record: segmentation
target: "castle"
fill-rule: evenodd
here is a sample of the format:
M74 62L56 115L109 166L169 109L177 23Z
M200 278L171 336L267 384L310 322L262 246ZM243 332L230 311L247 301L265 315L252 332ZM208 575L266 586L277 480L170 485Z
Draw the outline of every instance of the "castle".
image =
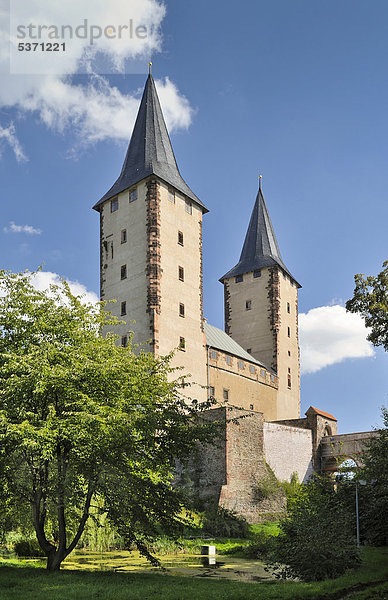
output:
M122 345L126 345L131 334L134 342L158 356L166 355L177 348L171 365L182 367L182 372L193 382L190 393L200 401L213 396L221 407L210 411L209 418L225 419L225 438L215 446L204 450L195 470L196 485L202 496L240 513L254 521L259 513L275 511L284 505L284 497L258 498L259 480L268 477L268 464L279 480L289 480L292 473L297 473L301 481L306 480L317 466L317 450L322 436L336 434L336 418L311 406L304 418L300 419L300 378L298 332L298 290L300 285L283 262L260 183L239 262L219 279L224 286L225 332L209 324L203 316L202 217L209 211L183 179L179 171L163 116L154 81L150 71L145 87L136 121L120 175L112 188L92 207L100 213L100 291L102 300L117 299L111 311L124 322L119 333ZM249 415L237 425L230 421L230 416Z

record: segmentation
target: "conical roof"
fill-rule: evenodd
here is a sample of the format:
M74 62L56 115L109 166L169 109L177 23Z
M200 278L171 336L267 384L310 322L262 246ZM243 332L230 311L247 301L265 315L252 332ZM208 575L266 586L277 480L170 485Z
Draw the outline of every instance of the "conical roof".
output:
M134 128L121 172L117 180L107 193L92 207L97 210L99 205L134 185L149 175L155 175L175 188L202 208L204 212L208 212L206 208L185 182L180 174L164 119L152 74L150 73L147 79Z
M226 273L220 280L222 282L226 279L249 272L272 266L277 265L284 271L299 285L288 270L283 261L273 227L265 201L260 184L254 207L251 216L247 232L239 261L236 266Z

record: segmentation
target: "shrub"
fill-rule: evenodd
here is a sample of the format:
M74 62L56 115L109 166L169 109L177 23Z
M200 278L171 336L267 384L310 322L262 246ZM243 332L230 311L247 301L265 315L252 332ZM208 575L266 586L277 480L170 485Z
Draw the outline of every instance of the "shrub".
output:
M316 479L302 486L286 517L280 522L280 533L277 539L270 562L276 576L297 578L307 581L317 581L340 576L348 569L360 565L360 556L354 538L354 514L350 512L335 492L330 481Z
M44 557L46 556L40 547L36 539L27 539L21 540L15 543L14 547L14 551L18 557Z
M249 534L249 525L244 518L231 511L221 507L217 507L216 509L207 511L204 514L202 521L203 534L211 535L215 537L238 538L246 538Z
M270 560L272 557L276 543L276 536L270 534L264 531L258 531L253 538L247 546L243 548L243 552L247 557L252 558L266 560L264 559Z

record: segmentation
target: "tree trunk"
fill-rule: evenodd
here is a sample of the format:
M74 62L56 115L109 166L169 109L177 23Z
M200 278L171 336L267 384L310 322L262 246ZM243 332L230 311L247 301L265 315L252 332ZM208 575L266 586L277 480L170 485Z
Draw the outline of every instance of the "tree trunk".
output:
M59 571L61 563L65 557L63 554L58 551L54 549L52 550L51 550L47 557L47 565L46 567L48 571L52 572Z

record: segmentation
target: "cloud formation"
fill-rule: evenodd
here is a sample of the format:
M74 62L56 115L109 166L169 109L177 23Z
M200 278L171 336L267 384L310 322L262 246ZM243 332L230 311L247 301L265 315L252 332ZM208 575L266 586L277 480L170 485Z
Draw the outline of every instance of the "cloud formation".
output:
M31 235L40 235L42 232L42 230L34 227L30 225L18 225L11 221L9 227L4 227L3 230L6 233L25 233Z
M88 22L102 25L133 22L146 25L148 33L146 39L115 40L102 37L96 40L93 47L87 46L85 40L72 39L66 48L66 75L56 73L54 61L52 70L42 75L26 74L9 74L9 38L6 12L0 10L0 69L2 80L0 91L0 107L16 108L21 117L27 114L35 114L46 127L57 133L69 131L76 136L75 147L84 146L108 139L121 141L129 139L138 109L141 89L131 94L124 94L101 74L108 72L101 66L109 63L112 72L122 72L128 60L140 60L146 65L146 57L161 51L161 26L166 10L162 0L93 0L69 0L59 3L48 0L21 0L12 4L13 20L19 23L45 24L54 23L78 23L87 17ZM189 102L169 79L165 78L156 81L158 91L169 131L188 127L191 123L193 112ZM18 160L25 160L25 156L16 137L15 128L12 123L7 129L0 129L0 135L11 145ZM73 77L81 71L87 73L87 77ZM33 60L40 61L39 53L34 53ZM53 52L49 55L53 61L58 60ZM11 40L15 45L19 40L15 38ZM0 7L5 1L0 0Z
M0 141L3 146L4 142L10 146L14 153L15 157L18 162L23 162L28 161L24 153L21 145L16 135L16 130L13 122L11 122L8 127L2 127L0 124Z
M49 289L50 285L60 285L61 281L61 276L56 273L45 271L37 271L33 276L31 281L35 288L40 291L45 291ZM99 299L96 293L87 289L82 283L66 279L72 293L74 295L83 297L83 302L95 304Z
M366 339L368 332L363 320L359 315L346 312L345 307L339 305L316 307L307 313L300 313L299 318L299 329L301 353L301 374L305 374L317 372L327 366L352 358L370 357L374 355L373 347Z

